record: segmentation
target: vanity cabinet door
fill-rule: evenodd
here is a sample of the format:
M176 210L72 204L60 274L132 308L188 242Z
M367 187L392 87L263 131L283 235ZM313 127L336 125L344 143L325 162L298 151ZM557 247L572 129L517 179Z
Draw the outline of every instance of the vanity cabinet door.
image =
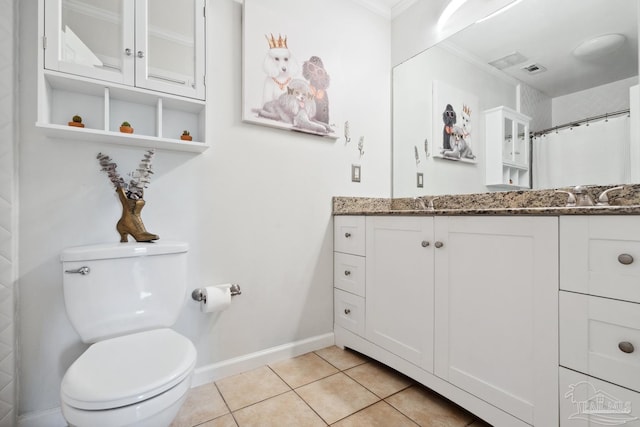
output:
M558 224L557 218L537 217L435 217L435 240L443 244L435 250L435 374L529 424L537 426L552 426L558 424L557 378L558 354Z
M418 366L433 373L433 247L433 217L379 217L371 216L366 218L366 308L365 335L368 340Z

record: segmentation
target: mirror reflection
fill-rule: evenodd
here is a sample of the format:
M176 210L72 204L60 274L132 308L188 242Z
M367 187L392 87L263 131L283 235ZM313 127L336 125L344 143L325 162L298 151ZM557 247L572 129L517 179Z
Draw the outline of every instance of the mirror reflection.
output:
M575 185L601 185L640 182L640 151L636 110L638 101L638 0L584 0L578 5L550 0L521 0L491 17L480 21L394 68L393 79L393 197L408 197L426 194L454 194L528 188L553 188ZM462 161L443 155L443 113L450 103L460 121L450 127L465 129L458 135L477 157L472 161ZM417 174L423 175L423 188L417 188Z

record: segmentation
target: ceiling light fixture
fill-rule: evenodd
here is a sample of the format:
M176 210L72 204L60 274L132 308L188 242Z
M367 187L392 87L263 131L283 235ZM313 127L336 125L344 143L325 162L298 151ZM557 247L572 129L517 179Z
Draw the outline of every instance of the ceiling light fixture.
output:
M590 57L603 55L614 51L620 48L626 40L626 36L619 34L607 34L605 35L597 36L582 43L573 50L573 55L577 57Z
M438 20L437 25L438 30L442 29L447 22L451 17L467 0L450 0L449 4L445 8L441 14Z

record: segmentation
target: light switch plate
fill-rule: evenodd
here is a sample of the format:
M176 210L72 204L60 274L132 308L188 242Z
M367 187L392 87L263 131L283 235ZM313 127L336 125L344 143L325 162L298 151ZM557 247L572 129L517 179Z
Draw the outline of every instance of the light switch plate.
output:
M417 173L417 187L419 188L423 188L424 184L423 173Z
M361 167L360 165L352 164L351 167L351 178L352 182L360 182L361 178Z

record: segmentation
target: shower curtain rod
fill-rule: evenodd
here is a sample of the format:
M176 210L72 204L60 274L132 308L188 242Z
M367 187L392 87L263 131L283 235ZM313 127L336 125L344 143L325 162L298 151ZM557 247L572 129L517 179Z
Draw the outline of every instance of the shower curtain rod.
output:
M579 120L567 123L540 131L535 132L531 132L531 137L535 137L544 135L548 133L562 129L580 126L581 124L608 118L610 117L614 117L630 113L630 109L625 109L619 111L603 114L586 118L586 119Z

